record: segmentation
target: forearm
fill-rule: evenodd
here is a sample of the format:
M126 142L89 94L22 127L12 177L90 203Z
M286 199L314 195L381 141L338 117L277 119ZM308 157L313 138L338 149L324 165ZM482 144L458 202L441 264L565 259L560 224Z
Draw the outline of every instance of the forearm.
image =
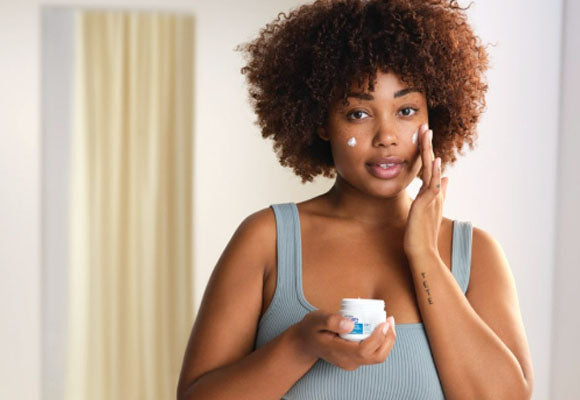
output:
M179 396L179 400L226 399L242 400L247 399L274 399L279 400L312 366L318 358L305 354L299 347L292 326L290 328L271 341L237 362L209 372L198 379Z
M409 258L417 298L424 325L427 332L433 355L446 397L450 399L463 399L467 398L488 399L529 399L529 392L526 380L519 362L510 350L486 323L482 320L471 306L449 269L437 254L426 254Z

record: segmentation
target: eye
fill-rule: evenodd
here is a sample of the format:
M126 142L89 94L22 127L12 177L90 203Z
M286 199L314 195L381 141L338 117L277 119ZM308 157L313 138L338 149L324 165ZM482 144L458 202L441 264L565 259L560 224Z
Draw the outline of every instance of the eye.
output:
M404 113L403 117L404 116L407 117L414 115L418 110L418 109L411 107L405 107L401 109L401 111L410 110L414 111L413 112L413 114Z
M360 116L360 114L364 114L368 115L365 111L359 110L354 110L348 113L347 114L347 118L350 120L358 120L362 119L362 118L355 117L357 118L351 118L351 116Z

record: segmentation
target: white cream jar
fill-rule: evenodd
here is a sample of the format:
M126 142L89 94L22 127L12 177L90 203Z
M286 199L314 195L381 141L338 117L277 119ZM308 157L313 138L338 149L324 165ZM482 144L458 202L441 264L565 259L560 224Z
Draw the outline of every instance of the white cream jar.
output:
M354 323L354 329L349 333L339 335L344 339L352 341L360 341L365 339L370 336L376 327L383 322L386 322L387 315L385 309L385 304L383 300L375 299L347 298L343 298L341 306L340 314L344 317L351 319Z

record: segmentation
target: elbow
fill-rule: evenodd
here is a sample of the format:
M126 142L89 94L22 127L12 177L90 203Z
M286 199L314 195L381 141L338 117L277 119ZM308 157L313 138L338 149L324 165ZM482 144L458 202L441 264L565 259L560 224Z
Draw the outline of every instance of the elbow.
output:
M518 365L518 369L516 375L511 378L508 382L505 382L507 386L506 390L500 398L508 400L513 399L530 400L532 397L534 386L534 376L531 368L523 368Z
M178 387L177 392L177 400L181 400L200 399L200 395L198 388L194 388L194 386L197 381L197 380L193 382L192 382L187 385L182 387ZM196 389L195 392L197 393L194 393L194 389Z
M485 386L480 386L471 392L471 396L467 397L464 394L457 398L473 398L491 400L529 400L532 398L533 386L533 379L528 379L522 376L522 377L499 380L499 381L488 381Z
M187 398L188 388L183 386L184 385L179 384L177 388L176 395L176 399L179 400L186 400Z
M531 369L525 370L525 369L521 371L521 377L522 378L518 379L520 384L516 386L520 389L520 393L517 398L524 400L530 400L532 397L534 386L534 382L533 373Z
M199 376L194 379L189 381L190 382L181 381L178 383L177 392L177 400L188 400L193 398L199 399L200 393L196 393L194 398L194 389L198 392L200 391L199 385L195 386L200 380L204 374L201 376Z
M178 384L177 388L176 397L177 400L188 400L191 396L191 394L195 381L187 383L180 381Z
M524 388L523 390L524 396L521 398L525 400L529 400L532 398L533 390L533 379L524 379Z
M506 393L505 392L503 396L499 397L506 400L513 400L517 399L522 400L529 400L532 398L533 388L533 380L523 378L517 385L515 384L510 385Z

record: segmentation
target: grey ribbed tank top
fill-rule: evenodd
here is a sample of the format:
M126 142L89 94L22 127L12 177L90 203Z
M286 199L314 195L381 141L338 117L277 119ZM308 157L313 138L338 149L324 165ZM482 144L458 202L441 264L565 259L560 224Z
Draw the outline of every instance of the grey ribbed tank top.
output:
M321 400L362 399L366 400L385 399L401 400L444 399L444 395L430 348L426 332L422 323L396 324L397 338L394 346L386 360L380 364L364 365L353 371L345 370L319 359L307 373L293 385L283 398L287 400L312 399ZM259 348L299 321L308 313L316 309L305 298L302 286L302 258L300 224L298 210L295 203L271 204L275 214L277 230L277 285L271 303L260 320L257 333L255 348ZM453 221L452 256L452 273L464 293L467 289L470 272L472 226L470 222Z

